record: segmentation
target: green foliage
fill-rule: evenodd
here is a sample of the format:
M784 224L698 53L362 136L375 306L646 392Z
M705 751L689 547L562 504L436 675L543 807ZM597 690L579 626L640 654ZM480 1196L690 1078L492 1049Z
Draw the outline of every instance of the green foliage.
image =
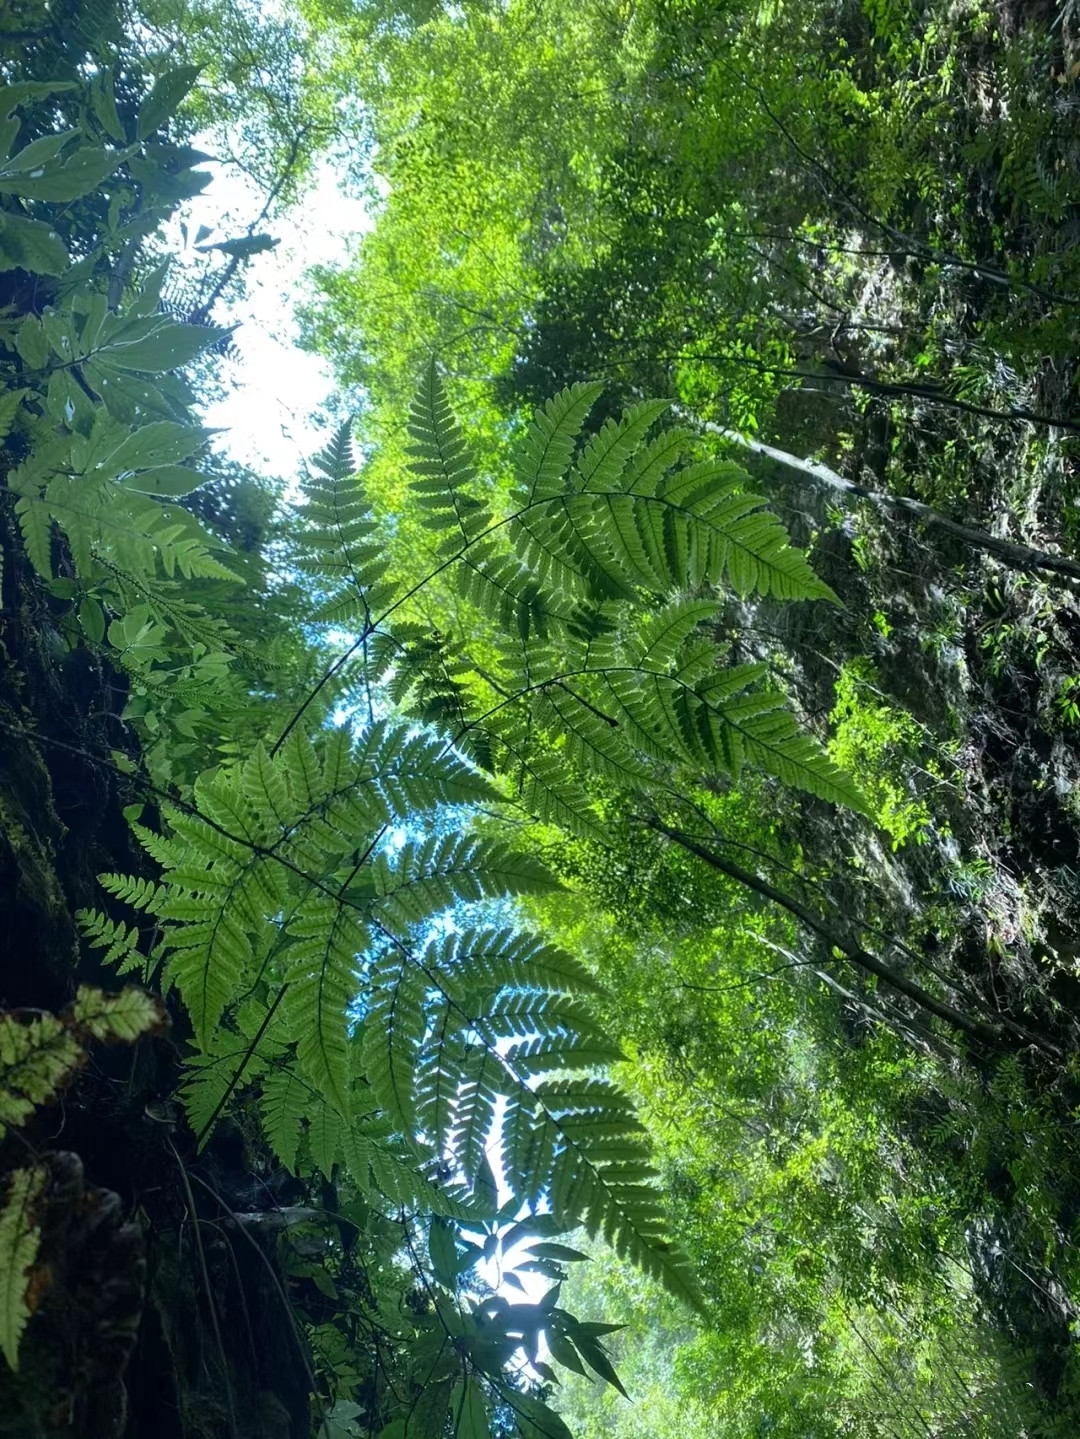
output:
M29 1274L37 1257L40 1241L40 1231L33 1218L33 1207L39 1200L47 1175L42 1165L16 1169L10 1176L0 1215L0 1348L7 1363L12 1369L17 1369L19 1343L30 1313L26 1298Z
M432 369L411 422L422 463L419 498L426 526L451 532L433 555L432 578L446 577L469 608L471 628L498 620L477 680L468 678L464 635L414 655L422 677L435 685L438 663L451 686L438 694L443 709L452 698L459 718L454 738L480 756L501 752L525 803L546 818L581 813L582 807L552 775L549 755L535 740L546 734L571 764L615 784L640 789L650 774L649 761L737 775L746 759L785 781L837 802L860 805L856 790L796 725L778 693L753 689L764 673L756 666L716 667L716 651L701 631L715 607L694 594L727 580L737 592L810 599L831 597L757 497L741 491L742 471L728 462L699 461L679 466L690 437L677 430L646 440L660 407L642 404L600 429L573 461L573 443L597 394L596 386L568 391L539 412L525 439L504 511L497 516L462 498L463 452ZM425 586L413 582L385 611L388 618Z
M927 466L912 465L895 430L915 402L936 442L942 397L996 405L1021 387L1009 363L1026 353L1066 354L1069 307L1024 289L1027 259L1046 283L1071 282L1067 236L987 279L1005 233L982 201L965 211L955 175L997 176L1017 228L1066 215L1072 184L1060 115L1032 78L1026 39L1008 46L994 120L969 133L953 119L959 86L983 93L983 61L964 80L949 45L991 24L976 7L904 18L894 6L641 7L306 5L320 43L294 64L301 28L211 0L189 7L176 67L154 58L136 80L93 59L49 87L9 86L0 97L0 264L15 301L0 319L0 437L31 590L59 626L58 655L87 651L124 673L122 769L153 876L103 875L106 899L79 920L106 963L160 983L185 1010L182 1107L201 1145L225 1116L321 1209L280 1244L293 1293L309 1285L326 1307L305 1320L328 1435L565 1434L548 1402L556 1365L622 1393L623 1340L560 1307L577 1224L638 1266L612 1283L640 1329L651 1316L675 1355L650 1359L648 1432L981 1433L1033 1427L1004 1397L975 1314L981 1281L963 1270L980 1181L999 1153L1027 1202L1031 1242L1049 1256L1060 1214L1042 1180L1062 1159L1055 1108L1030 1103L1027 1072L1002 1064L980 1097L958 1079L931 1144L910 1132L946 1088L920 1055L962 1064L937 1029L918 1029L884 984L860 983L789 922L768 923L734 886L662 847L651 825L687 822L863 935L886 907L817 856L823 828L866 836L829 804L867 813L902 847L930 835L936 762L914 777L926 731L849 652L836 600L742 468L709 452L690 424L658 430L666 394L746 431L778 425L777 395L817 368L825 401L809 400L808 443L952 507L975 503L974 440L954 426ZM228 332L174 318L175 293L144 247L164 213L201 186L197 152L167 140L216 120L293 194L345 77L362 79L370 190L388 182L355 273L322 276L309 328L365 400L314 463L300 506L255 521L203 482L214 464L175 369L204 364ZM25 1022L9 1043L8 1123L21 1123L63 1083L88 1037L133 1037L155 1021L152 1002L127 991ZM0 1221L6 1268L0 1342L12 1363L25 1315L41 1174L17 1170ZM275 241L252 232L193 247L226 275ZM903 623L875 592L875 645L901 644ZM838 727L828 748L802 721L787 686ZM955 275L1001 290L999 306L959 303ZM491 1292L490 1263L508 1292L536 1274L552 1285L538 1301ZM714 1319L701 1335L641 1275ZM892 395L887 377L938 372L949 381ZM565 896L539 854L616 918ZM620 1432L604 1402L577 1406L594 1432ZM870 385L834 419L845 366ZM968 1146L970 1175L947 1183L949 1148ZM265 47L257 126L244 106ZM816 827L796 846L779 813ZM671 1224L651 1134L678 1210ZM997 679L1014 656L995 629Z
M230 706L224 679L238 649L236 633L224 618L196 602L192 585L236 585L244 571L229 555L229 545L195 518L189 496L205 483L206 433L188 414L191 391L176 374L222 340L225 331L172 320L160 307L166 268L135 263L145 238L184 194L196 193L209 176L192 168L203 156L181 148L170 154L167 173L151 165L161 146L136 132L156 133L196 78L191 69L162 72L139 114L121 122L100 100L112 72L102 70L97 81L8 85L3 91L7 120L3 146L15 148L0 195L3 223L51 235L48 266L21 263L10 275L16 304L0 321L0 421L5 455L6 485L29 560L59 605L62 649L106 647L132 680L127 716L141 723L146 740L194 738L193 725ZM176 776L178 753L158 769L162 780ZM139 279L127 292L117 278L130 271ZM26 270L39 270L32 290Z
M908 842L924 843L933 824L929 804L912 788L912 762L922 758L923 733L916 720L907 712L882 701L871 665L854 660L843 667L836 682L836 704L830 719L834 728L828 751L835 761L850 772L865 777L863 785L878 823L890 835L894 849ZM932 783L941 780L940 763L934 758L927 758L923 774Z
M74 1003L59 1016L11 1011L0 1014L0 1140L11 1126L24 1126L39 1107L51 1101L73 1073L85 1062L88 1040L132 1042L143 1034L160 1029L165 1019L160 1005L151 995L130 987L113 996L86 985L80 987Z

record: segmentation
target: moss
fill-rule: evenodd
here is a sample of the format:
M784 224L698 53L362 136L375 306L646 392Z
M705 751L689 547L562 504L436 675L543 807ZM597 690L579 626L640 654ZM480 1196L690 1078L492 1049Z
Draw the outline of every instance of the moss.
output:
M28 741L6 742L0 767L0 885L6 897L5 923L0 941L0 992L8 1005L26 1004L55 1009L66 1001L78 955L77 937L68 899L56 864L56 851L68 832L56 815L48 772L35 746ZM0 710L0 724L7 717Z

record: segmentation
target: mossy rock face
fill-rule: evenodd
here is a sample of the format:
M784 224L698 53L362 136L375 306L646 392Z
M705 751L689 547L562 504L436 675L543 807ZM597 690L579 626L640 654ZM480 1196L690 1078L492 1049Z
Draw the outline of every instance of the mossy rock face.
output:
M0 892L4 897L4 923L0 937L0 993L5 1007L34 1006L56 1010L67 999L78 955L77 937L69 903L56 867L56 854L66 834L54 811L50 777L34 744L6 736L0 764ZM0 713L0 719L7 719L9 711Z
M40 1248L30 1276L34 1307L20 1350L20 1373L13 1376L5 1365L0 1392L0 1432L35 1439L37 1435L78 1434L84 1439L112 1439L124 1432L128 1406L123 1376L137 1337L143 1309L146 1271L145 1240L142 1225L126 1217L122 1202L115 1193L87 1184L81 1159L67 1150L44 1156L48 1174L38 1214L41 1230Z
M20 1135L0 1140L0 1183L26 1162L28 1141L50 1171L39 1218L42 1233L32 1304L14 1375L0 1359L0 1439L309 1439L309 1371L285 1297L287 1282L269 1245L256 1253L196 1176L233 1196L250 1180L244 1154L220 1156L212 1147L200 1160L170 1106L183 1049L185 1017L176 1010L171 1034L113 1048L98 1047L56 1103L40 1108ZM57 642L62 610L30 571L0 512L0 538L5 554L0 652L0 1008L60 1012L82 982L117 989L119 981L80 940L74 914L82 907L110 907L96 877L106 871L147 875L147 858L133 842L123 809L140 797L112 761L117 747L136 757L137 744L121 717L127 680L94 651ZM191 1194L201 1217L192 1224ZM186 1191L181 1170L193 1176Z
M138 872L142 861L130 838L122 807L134 799L112 761L112 748L133 749L134 742L120 716L127 680L87 646L70 647L59 637L66 606L51 597L29 566L9 525L0 528L4 557L0 638L0 897L4 922L0 929L0 1006L58 1009L72 997L77 964L81 981L95 978L93 958L80 957L75 911L101 902L95 875L113 869Z

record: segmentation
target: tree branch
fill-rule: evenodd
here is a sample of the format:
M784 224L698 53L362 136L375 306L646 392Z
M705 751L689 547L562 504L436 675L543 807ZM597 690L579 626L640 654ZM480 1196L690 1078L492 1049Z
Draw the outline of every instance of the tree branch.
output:
M1008 1023L991 1023L968 1015L935 996L911 979L891 969L873 954L847 940L804 904L771 884L712 850L695 837L668 825L654 815L641 820L645 825L682 847L713 868L784 909L850 962L893 988L931 1014L983 1044L996 1048L1014 1044L1018 1038L1060 1060L1062 1056L1057 1046L1026 1031L1017 1036Z
M704 431L725 439L828 487L859 499L864 499L882 508L909 515L959 539L972 547L990 553L1009 567L1024 571L1045 571L1080 581L1080 563L1073 559L992 535L988 532L953 520L921 502L911 498L868 489L849 480L819 461L801 458L708 421L702 421L682 411L685 418L695 423Z

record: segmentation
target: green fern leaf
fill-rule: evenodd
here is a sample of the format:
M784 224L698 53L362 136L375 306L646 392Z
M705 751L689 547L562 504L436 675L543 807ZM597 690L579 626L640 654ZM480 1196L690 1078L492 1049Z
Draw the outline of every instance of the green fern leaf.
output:
M85 1058L84 1048L68 1026L51 1014L36 1014L29 1017L17 1012L0 1014L0 1139L9 1128L22 1126L36 1109L49 1102Z
M208 1131L215 1118L220 1117L230 1096L235 1094L235 1072L246 1056L246 1047L239 1043L236 1036L222 1033L215 1043L213 1051L192 1056L187 1062L179 1088L179 1096L192 1132L208 1139ZM249 1063L249 1069L245 1071L249 1079L255 1077L257 1070Z
M564 390L536 411L517 459L516 470L519 483L528 503L547 500L563 492L577 437L603 389L602 383L577 384Z
M348 1010L357 992L358 958L369 948L369 937L352 912L327 896L316 893L305 899L289 922L288 980L289 992L283 1006L288 1032L297 1037L297 1053L301 1070L311 1084L324 1095L344 1117L349 1115L349 1067Z
M632 660L643 669L662 671L671 666L688 638L702 625L713 619L721 607L716 601L678 598L651 613L633 634L627 649Z
M500 733L500 740L507 750L510 761L508 778L516 798L524 810L542 823L555 824L577 837L603 841L604 832L588 796L568 772L564 758L557 752L546 753L530 744L516 729Z
M351 422L344 423L314 462L315 472L305 485L305 501L299 511L298 566L315 585L316 619L338 623L368 623L373 605L378 606L380 585L389 565L375 518L356 471L351 441Z
M451 546L468 545L491 525L491 512L470 492L477 482L463 439L446 398L444 387L433 358L428 367L412 405L408 427L412 442L408 451L411 470L416 477L410 489L421 504L425 525L436 531L454 531Z
M647 432L668 407L668 403L663 401L645 401L627 410L620 421L608 420L583 449L577 465L578 482L575 487L585 492L593 491L602 493L612 488L620 479L627 463L639 448Z
M40 500L24 495L16 501L15 509L19 522L27 555L37 573L48 581L52 579L51 545L52 523L49 508Z
M451 999L462 1002L466 996L486 1002L506 989L520 989L582 994L595 993L598 987L596 980L574 956L525 931L506 929L473 929L451 934L430 943L424 953L422 968L434 976Z
M12 1372L17 1371L20 1340L30 1315L27 1292L31 1271L37 1259L41 1238L36 1209L42 1197L48 1174L46 1165L38 1164L13 1170L10 1174L0 1210L0 1350Z
M86 909L77 911L75 917L83 935L92 946L105 951L101 958L102 964L117 965L120 974L145 965L145 957L138 950L139 932L136 926L112 920L101 912Z
M309 1098L307 1106L307 1141L313 1163L328 1179L332 1178L335 1165L342 1154L350 1152L348 1142L353 1128L333 1106L319 1093ZM371 1184L366 1163L359 1162L353 1150L350 1165L354 1178L365 1193Z
M165 918L184 917L186 922L170 929L164 943L170 955L167 970L169 981L178 987L190 1014L198 1043L206 1046L229 1003L240 990L242 976L251 964L252 950L250 937L226 905L184 906L169 900ZM194 918L196 912L207 916L200 920Z
M65 1013L65 1020L81 1037L102 1041L131 1043L146 1034L158 1032L166 1026L166 1015L163 1007L156 997L139 988L128 986L118 993L106 993L94 987L79 985L74 1003Z
M465 804L490 802L498 796L487 779L462 761L445 740L426 734L413 734L405 725L380 722L370 727L357 746L355 760L357 768L356 783L375 788L386 807L380 819L402 822L442 804Z
M401 931L422 924L453 905L518 894L545 892L557 887L557 882L540 862L520 854L499 843L477 838L454 835L443 838L433 837L419 844L408 843L392 859L380 854L371 868L370 879L375 891L374 911L380 922Z
M495 1054L483 1049L473 1051L463 1069L446 1138L446 1152L470 1186L475 1185L484 1164L488 1147L496 1137L496 1113L500 1096L506 1089L505 1069Z
M290 1173L295 1173L301 1134L301 1125L311 1103L311 1088L304 1083L288 1062L270 1068L262 1083L261 1112L266 1138L278 1159Z
M641 1127L625 1097L604 1081L552 1080L536 1084L537 1099L561 1136L562 1144L555 1155L550 1195L553 1212L562 1220L579 1220L593 1237L602 1235L621 1257L628 1258L689 1305L700 1310L704 1305L689 1262L665 1237L667 1225L646 1144L640 1139Z
M410 1141L418 1131L416 1087L417 1062L426 1027L424 1001L426 981L424 976L404 953L394 948L372 968L371 997L364 1023L361 1058L364 1073L377 1099L393 1124Z

